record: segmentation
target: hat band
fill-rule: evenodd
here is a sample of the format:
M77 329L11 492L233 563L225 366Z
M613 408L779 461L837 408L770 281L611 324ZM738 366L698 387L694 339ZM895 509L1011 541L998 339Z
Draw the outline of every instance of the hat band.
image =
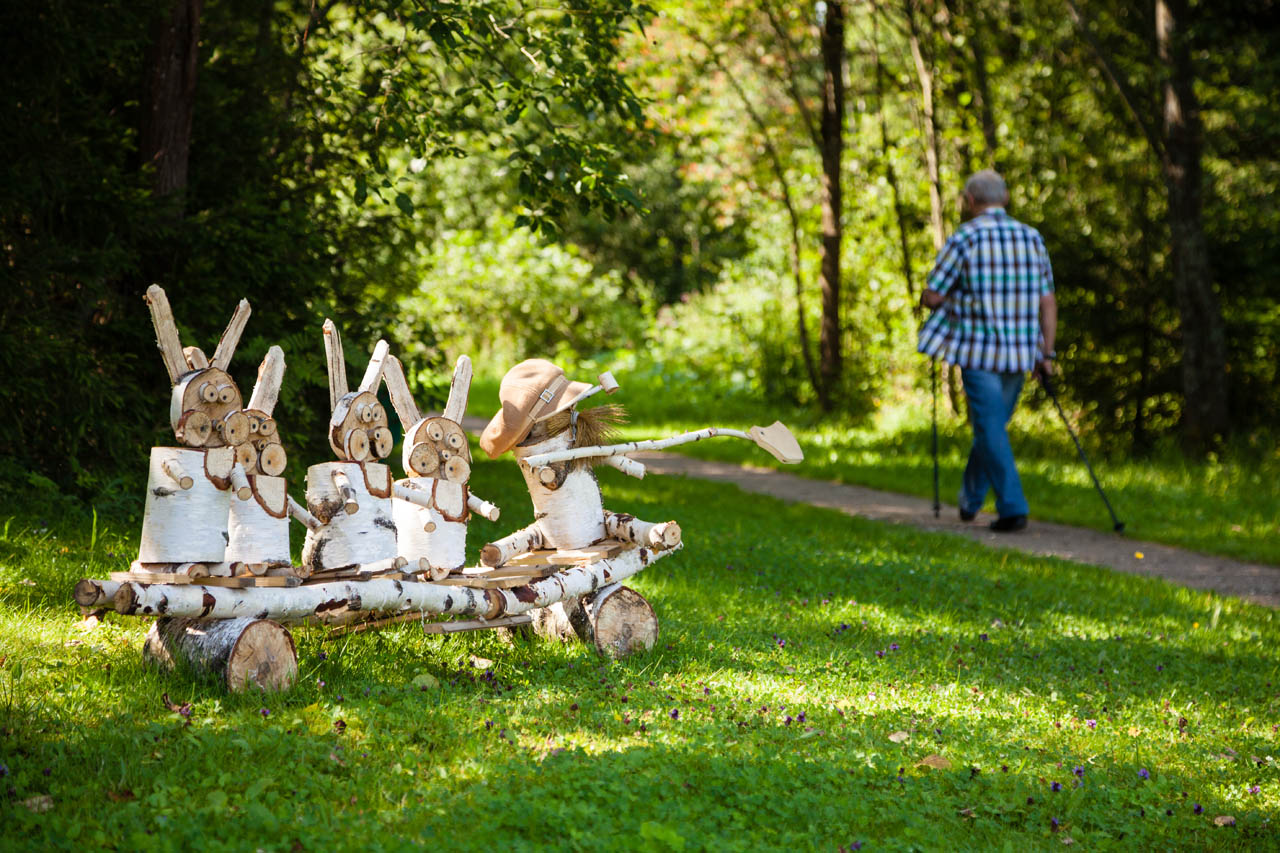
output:
M526 417L521 433L527 433L536 421L542 410L548 406L568 383L568 379L562 374L554 379L538 396L537 401Z

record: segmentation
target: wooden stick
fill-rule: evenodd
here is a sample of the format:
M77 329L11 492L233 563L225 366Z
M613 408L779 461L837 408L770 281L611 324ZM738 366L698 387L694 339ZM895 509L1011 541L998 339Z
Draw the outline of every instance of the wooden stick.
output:
M392 404L406 434L411 428L422 420L422 416L408 386L402 363L396 356L392 355L387 358L383 379L387 387Z
M222 370L227 371L244 329L251 312L250 303L245 299L241 299L236 308L217 346L210 362L212 366Z
M430 492L420 489L410 487L398 481L393 486L393 493L394 497L425 509L432 509L434 505Z
M148 289L144 298L149 307L157 337L157 345L172 384L176 384L178 379L189 370L183 350L175 320L164 290L159 285L153 284Z
M352 486L350 480L345 472L335 467L330 475L335 488L342 497L344 508L347 514L355 514L359 509L356 492Z
M295 520L302 524L310 530L316 531L324 527L323 523L307 510L307 508L299 504L291 495L287 497L287 504L289 515Z
M570 567L552 576L512 590L483 590L439 584L376 578L365 581L345 581L305 585L290 589L262 588L230 589L193 585L123 583L112 600L116 611L126 615L153 615L188 616L207 619L231 619L246 614L290 622L336 615L352 611L398 613L404 611L480 616L490 620L505 615L516 615L583 595L636 574L672 552L653 552L643 547L622 552L618 557L587 565Z
M450 390L443 414L444 418L460 423L465 415L473 372L472 364L470 358L462 354L456 361L451 383Z
M610 537L653 548L660 551L674 548L680 544L682 535L680 526L674 520L656 524L640 520L629 514L615 513L605 510L605 528Z
M439 633L444 634L478 630L514 627L531 623L534 619L531 615L523 614L510 617L503 617L493 620L476 619L470 620L454 620L435 622L423 622L423 633ZM333 639L348 634L362 632L408 621L423 620L424 616L421 612L409 612L386 618L355 623L332 629L325 639Z
M799 461L803 458L796 443L794 451L785 442L785 437L789 437L792 445L795 440L779 421L767 428L753 427L750 434L738 430L712 427L686 433L665 439L640 441L604 446L573 448L529 455L522 458L523 463L532 467L546 466L557 462L596 457L610 457L641 450L658 450L720 436L736 437L751 441L769 452L781 461L789 463Z
M256 382L247 407L248 409L260 411L270 417L277 402L286 366L283 351L279 346L272 345L260 365Z
M91 607L111 600L114 596L119 587L119 582L110 580L82 579L75 586L73 594L75 600L80 606Z
M249 483L244 467L237 461L232 467L230 475L230 480L236 495L241 501L249 500L252 495L252 489Z
M386 361L389 355L389 346L385 340L379 340L376 344L372 355L366 367L366 371L358 388L359 392L367 392L376 393L377 384L381 381Z
M500 509L493 504L483 500L474 495L469 493L467 503L469 509L473 512L483 517L492 522L496 522L499 518L500 514Z
M194 484L194 479L184 470L179 462L175 459L164 459L161 463L161 469L167 475L182 489L187 490L192 488Z
M616 469L629 476L639 479L643 479L646 473L646 469L643 464L626 456L620 455L607 457L604 461L605 464Z
M535 525L530 526L483 546L481 553L481 563L486 566L495 567L500 566L516 555L541 548L543 543L543 538L540 529Z
M233 693L249 689L273 691L288 689L297 679L296 647L288 631L275 622L260 619L240 618L211 621L186 618L167 618L156 621L146 640L143 655L147 663L168 670L180 661L196 672L216 676Z
M209 368L209 363L207 357L201 348L197 346L187 346L183 350L185 360L189 368L193 370Z
M348 393L346 368L340 334L336 326L331 319L325 319L322 329L325 345L330 396L330 411L336 410L339 400Z

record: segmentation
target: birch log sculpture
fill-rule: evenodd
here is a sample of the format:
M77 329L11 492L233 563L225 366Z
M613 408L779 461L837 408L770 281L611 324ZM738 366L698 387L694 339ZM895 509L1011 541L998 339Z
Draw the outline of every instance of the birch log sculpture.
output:
M431 579L439 580L464 567L467 525L471 512L476 512L491 520L497 520L499 511L497 507L470 494L468 487L471 460L469 444L460 422L465 413L472 375L471 359L464 355L456 361L448 399L441 417L424 418L412 397L400 361L393 356L387 359L384 377L392 403L404 429L403 460L406 478L395 483L393 510L398 542L398 553L412 563L425 558Z
M393 443L386 412L375 396L390 352L386 341L378 341L358 389L349 392L340 334L330 319L323 325L332 409L327 438L339 461L316 464L308 469L306 494L309 513L322 524L308 529L301 557L305 572L333 571L390 559L396 556L396 528L392 511L392 483L390 467L377 461L390 454Z
M225 574L233 491L246 498L252 493L243 466L237 462L238 453L250 437L250 421L243 412L240 392L227 371L250 313L249 303L241 299L211 360L197 346L183 348L173 313L163 288L153 284L146 294L161 356L171 383L170 424L181 447L152 448L137 567L139 571L169 572L179 565L196 574Z
M563 602L535 612L533 625L535 632L541 635L564 640L575 637L595 647L598 652L609 657L619 658L652 648L658 636L658 621L650 604L637 591L615 582L576 601Z
M242 455L240 460L250 472L247 477L249 499L231 501L227 558L228 562L245 564L253 575L261 575L271 568L291 565L289 528L290 504L286 479L282 476L287 460L273 415L285 371L284 353L279 346L272 346L260 366L257 379L246 411L250 440L240 447L254 451L252 456Z
M185 617L157 619L145 640L143 652L144 661L165 670L185 668L200 676L216 678L232 692L242 692L247 690L282 691L292 686L297 676L296 648L289 632L276 622L264 619L244 618L201 620Z

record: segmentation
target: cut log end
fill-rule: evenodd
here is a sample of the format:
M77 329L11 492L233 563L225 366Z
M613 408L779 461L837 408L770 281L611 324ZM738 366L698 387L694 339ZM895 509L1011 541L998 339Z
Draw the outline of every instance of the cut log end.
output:
M143 655L147 663L170 671L180 663L196 675L217 677L232 693L250 690L285 691L295 683L297 676L296 648L290 633L275 621L244 618L219 620L159 619L153 626L144 646Z
M659 627L657 618L652 608L644 597L630 587L620 586L612 590L604 590L585 608L591 630L589 639L601 654L616 658L623 657L652 648L657 639Z
M502 561L502 551L497 545L490 543L483 546L480 555L480 560L483 565L491 567L497 567Z

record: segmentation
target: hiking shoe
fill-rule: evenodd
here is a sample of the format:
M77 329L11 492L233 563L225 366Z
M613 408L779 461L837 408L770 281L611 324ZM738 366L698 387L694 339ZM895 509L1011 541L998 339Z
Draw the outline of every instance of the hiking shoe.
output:
M959 519L963 522L972 522L976 517L977 513L967 510L960 506L959 511Z
M1001 517L990 523L989 527L992 531L999 532L1016 532L1025 529L1029 520L1026 515L1009 516Z

